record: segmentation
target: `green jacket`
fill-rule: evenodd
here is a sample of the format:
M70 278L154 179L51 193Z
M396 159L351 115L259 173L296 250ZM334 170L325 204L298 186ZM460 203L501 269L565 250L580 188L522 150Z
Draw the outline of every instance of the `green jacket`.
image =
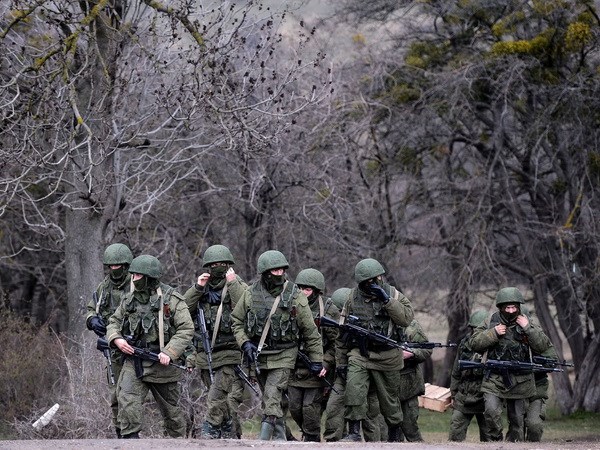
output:
M98 286L95 292L98 302L97 304L93 297L87 305L86 323L93 316L99 315L107 325L109 319L121 302L123 297L130 292L131 286L131 275L128 273L123 282L116 284L108 274Z
M483 369L475 369L459 370L459 360L466 360L480 362L483 355L476 352L470 347L469 342L472 333L468 333L460 342L457 349L457 355L452 368L450 389L453 401L453 408L466 414L474 414L484 412L484 399L481 389L484 373Z
M399 401L405 401L425 393L425 386L421 363L431 357L433 349L412 349L414 356L404 360L404 367L401 371L401 376L399 390ZM417 320L413 320L408 327L405 328L403 332L405 342L429 342L426 334Z
M322 337L323 353L323 366L328 370L327 378L333 381L335 368L335 343L337 335L337 329L329 327L319 327L318 329ZM290 375L289 386L306 388L323 387L327 385L324 381L310 372L298 357L295 368ZM318 323L318 318L322 315L336 321L339 321L340 314L339 310L329 298L325 300L320 296L313 303L309 305L315 322Z
M357 316L361 327L374 331L402 342L402 327L407 327L412 322L414 315L411 303L400 291L386 283L383 287L391 298L385 306L381 301L373 296L369 296L355 287L351 292L341 314L342 320L347 321L350 315ZM368 357L361 355L359 348L353 340L352 336L344 336L338 333L336 357L336 361L339 366L347 366L349 362L372 370L389 371L399 370L404 367L403 350L394 348L370 348Z
M226 283L225 288L220 290L221 295L225 289L225 297L222 301L221 315L218 332L212 350L212 368L216 369L225 365L232 365L239 364L241 360L241 353L234 336L231 317L231 313L237 302L236 296L231 295L232 285L234 291L239 286L242 290L248 286L239 276L234 281ZM200 369L208 370L208 364L202 341L197 314L199 304L202 306L210 342L212 343L215 325L219 308L218 304L211 305L207 303L199 303L202 298L207 287L201 287L196 284L188 289L184 295L185 301L189 309L195 325L194 343L197 350L195 364Z
M107 339L111 344L116 339L131 335L136 342L145 341L149 349L156 353L162 352L168 355L174 363L184 364L184 361L178 361L185 351L191 347L194 330L194 325L183 296L167 285L159 283L164 297L162 311L160 311L161 300L156 290L152 290L150 299L143 303L139 301L134 291L127 294L110 319L107 329ZM161 383L179 381L183 375L181 370L171 366L165 366L157 362L149 361L143 361L144 373L143 380L148 382ZM163 314L164 349L159 349L158 328L159 314Z
M258 361L260 368L273 369L285 368L294 369L299 345L302 341L305 352L312 362L323 362L323 350L321 338L311 312L307 298L297 287L294 283L286 282L284 290L280 297L280 301L271 319L268 335ZM242 294L232 313L232 319L234 334L240 347L247 341L251 341L258 346L268 316L275 300L264 288L260 279L247 288Z
M487 359L512 360L518 360L524 362L531 362L531 353L543 353L552 345L549 339L541 329L530 321L528 326L524 329L515 323L508 325L497 311L492 316L489 323L485 323L476 329L469 341L470 348L479 353L487 353ZM508 373L511 385L506 386L502 373L492 373L483 380L481 390L485 393L491 393L501 398L512 399L522 399L532 397L535 393L535 386L533 373ZM494 328L498 323L503 323L508 326L506 335L498 336Z

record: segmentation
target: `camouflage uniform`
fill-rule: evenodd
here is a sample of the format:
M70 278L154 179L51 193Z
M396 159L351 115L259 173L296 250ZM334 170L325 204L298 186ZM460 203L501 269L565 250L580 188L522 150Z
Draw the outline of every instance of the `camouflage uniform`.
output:
M320 442L321 424L322 407L324 400L324 392L327 386L324 380L311 373L302 359L298 358L295 369L291 373L288 385L289 405L292 417L302 431L304 441ZM325 286L323 274L314 269L304 269L298 275L294 283L300 287L306 286L313 289L313 293L309 298L309 304L313 317L318 325L318 318L324 316L339 322L339 310L330 299L324 300L321 294L324 290ZM323 365L329 374L335 374L335 341L338 331L330 327L320 328L323 346Z
M226 282L225 272L235 262L228 248L221 245L213 245L204 252L203 266L212 273L205 287L195 284L183 295L193 318L197 317L199 305L203 310L208 334L212 345L212 368L215 382L211 383L207 358L202 341L199 337L199 326L196 318L196 336L195 340L197 352L195 366L201 369L202 379L209 388L206 414L202 429L202 436L207 439L220 438L240 438L242 433L238 412L244 393L244 383L235 372L234 367L239 364L241 356L232 328L231 313L239 297L247 286L239 276L233 282ZM212 344L217 317L219 321L218 331ZM219 263L226 263L226 266L207 267Z
M414 356L404 359L404 367L401 371L401 380L399 390L399 398L401 405L403 416L402 421L400 425L405 439L409 442L416 442L423 441L418 425L419 409L418 396L425 394L425 387L423 373L420 364L431 357L432 349L421 349L415 348L411 350ZM408 327L405 328L403 334L403 340L407 342L428 342L428 338L417 320L413 320Z
M501 288L496 297L496 305L500 310L492 315L489 325L485 324L477 328L469 341L470 348L479 353L487 352L487 359L510 361L531 362L531 352L542 353L549 349L551 345L550 341L540 328L530 322L524 329L513 320L507 319L502 311L509 305L519 306L524 303L522 295L517 288ZM484 379L481 389L484 394L485 404L485 415L491 440L498 441L503 439L502 426L502 416L503 399L506 403L509 427L506 437L506 441L524 441L524 419L527 400L535 394L535 385L533 373L527 373L517 372L508 374L509 383L505 384L502 374L492 372L489 378ZM499 335L494 328L500 324L506 325L507 329L505 335Z
M129 269L130 273L144 275L138 282L134 281L135 290L126 295L110 319L107 331L107 339L112 345L116 345L115 340L130 336L135 346L147 348L156 353L162 353L170 357L171 361L176 362L191 345L194 329L194 325L183 297L171 287L159 281L162 271L159 260L151 256L143 255L134 259ZM164 418L166 432L172 437L185 437L186 421L183 412L179 406L180 388L178 383L182 377L182 371L177 368L146 360L141 361L143 371L141 377L136 376L134 361L139 363L138 357L126 356L119 380L117 392L119 405L118 421L124 438L138 437L142 425L143 403L150 389ZM160 349L159 328L160 313L163 321L164 348Z
M257 377L263 390L262 405L264 415L261 427L260 439L265 440L276 439L285 440L285 424L282 406L282 393L287 389L290 372L295 366L299 343L303 340L304 350L315 366L315 372L319 365L322 369L323 352L321 338L316 326L306 297L294 283L285 281L284 271L289 266L283 254L273 249L260 255L258 259L258 268L261 278L245 290L232 313L233 328L236 339L249 363L253 363L254 355L258 354L257 366L261 369ZM265 335L264 348L260 348L264 330L266 326L270 327ZM279 302L273 312L276 300ZM282 273L277 275L272 272Z
M98 286L92 299L87 306L86 325L89 330L93 330L102 338L106 330L94 330L93 324L99 317L101 326L108 324L109 319L116 309L125 295L131 291L131 276L128 272L129 265L134 258L130 250L125 244L110 244L104 252L103 264L110 272ZM113 424L116 430L117 437L121 437L117 419L118 415L117 386L116 382L120 374L122 366L122 354L117 350L113 348L110 352L111 364L115 384L111 384L109 379L109 390ZM122 266L116 270L110 269L110 266Z
M366 419L368 406L367 398L370 386L374 385L380 406L380 410L389 428L388 441L398 441L400 437L400 424L402 420L402 412L398 396L398 388L400 384L400 372L404 365L402 350L373 342L367 342L368 355L361 354L360 343L353 335L343 336L339 335L337 343L336 361L342 366L348 365L348 374L345 399L346 413L349 429L348 440L360 440L360 421ZM381 276L385 271L379 262L373 259L360 260L355 269L355 279L358 284L358 288L353 289L341 315L343 321L347 321L350 315L357 316L357 325L401 342L401 328L409 325L413 319L413 312L411 302L397 289L382 281Z
M470 332L460 342L457 349L457 355L452 369L450 389L453 401L453 410L450 427L449 441L465 441L468 427L471 421L475 416L479 429L480 441L485 442L490 441L484 414L485 407L481 384L483 380L483 369L474 369L460 370L459 361L464 360L480 362L482 355L475 352L471 349L468 342L473 332L474 328L484 323L487 317L487 312L479 310L473 313L469 321Z

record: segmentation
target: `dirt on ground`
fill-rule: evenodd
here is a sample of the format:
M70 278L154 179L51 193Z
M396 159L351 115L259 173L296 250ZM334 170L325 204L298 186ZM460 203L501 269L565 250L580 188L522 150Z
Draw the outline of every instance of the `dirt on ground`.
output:
M367 450L404 447L411 449L457 449L466 450L483 449L490 450L494 449L511 450L573 450L600 449L600 436L596 439L573 441L569 440L559 441L544 441L537 443L508 443L504 442L484 443L465 442L459 443L450 442L438 443L399 443L362 442L358 443L348 442L324 443L265 441L245 439L239 440L207 440L185 439L155 439L121 440L114 439L82 440L38 440L0 441L0 449L21 450L57 449L76 450L141 450L186 449L204 447L223 449L238 449L245 448L262 449L285 448L299 449L342 448Z

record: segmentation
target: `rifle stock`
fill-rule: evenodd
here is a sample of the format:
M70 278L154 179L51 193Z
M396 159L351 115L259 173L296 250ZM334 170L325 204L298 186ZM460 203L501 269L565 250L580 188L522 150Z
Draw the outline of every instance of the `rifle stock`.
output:
M246 373L245 373L240 365L236 365L235 364L234 369L235 372L238 376L245 384L251 388L256 395L260 396L260 395L259 391L255 388L252 382Z
M206 322L204 312L200 303L197 306L197 319L198 325L200 329L200 333L202 340L204 351L206 355L209 374L211 383L215 382L214 381L214 376L212 366L212 352L209 334L207 330Z

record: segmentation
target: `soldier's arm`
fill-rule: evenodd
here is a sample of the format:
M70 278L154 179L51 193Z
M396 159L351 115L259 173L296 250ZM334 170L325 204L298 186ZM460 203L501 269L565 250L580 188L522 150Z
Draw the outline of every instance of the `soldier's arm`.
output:
M337 329L332 327L321 327L321 333L327 337L328 344L327 348L323 348L324 353L323 356L323 362L328 370L335 366L336 356L336 347ZM339 322L339 316L340 316L338 308L334 305L332 303L324 315L334 321Z
M319 333L316 325L306 297L304 294L299 294L296 300L296 308L297 320L301 335L304 341L306 353L312 362L323 362L323 348L321 335Z
M123 301L117 308L114 313L109 319L109 322L107 326L107 330L106 334L107 340L111 345L116 338L123 338L121 333L124 317Z
M169 303L175 307L175 311L171 311L175 328L175 334L171 337L169 341L165 346L162 352L166 354L173 360L177 360L191 344L194 332L194 324L187 306L181 294L177 293L173 293L170 297L177 300Z
M197 306L202 294L202 292L197 284L198 283L194 283L185 293L183 297L185 302L188 307L190 314L195 314L197 310Z
M410 300L398 290L396 290L398 295L391 296L390 300L384 306L393 322L397 325L404 327L408 327L414 318L414 312Z
M408 342L428 342L428 339L423 329L419 323L414 319L406 330L406 336ZM422 349L414 348L410 350L415 354L411 358L411 359L420 363L426 360L432 356L433 349Z
M235 280L227 282L227 289L233 305L234 307L242 297L244 293L248 286L238 275Z
M236 304L231 315L233 332L240 349L245 341L251 340L245 332L245 323L247 311L250 303L250 295L249 290L245 290L238 302Z
M471 349L479 353L482 353L499 342L499 337L494 327L488 329L488 324L486 323L475 329L473 335L469 338L468 344Z
M552 347L552 342L539 326L530 323L530 325L526 331L525 331L528 337L529 344L533 352L540 354L545 352Z

